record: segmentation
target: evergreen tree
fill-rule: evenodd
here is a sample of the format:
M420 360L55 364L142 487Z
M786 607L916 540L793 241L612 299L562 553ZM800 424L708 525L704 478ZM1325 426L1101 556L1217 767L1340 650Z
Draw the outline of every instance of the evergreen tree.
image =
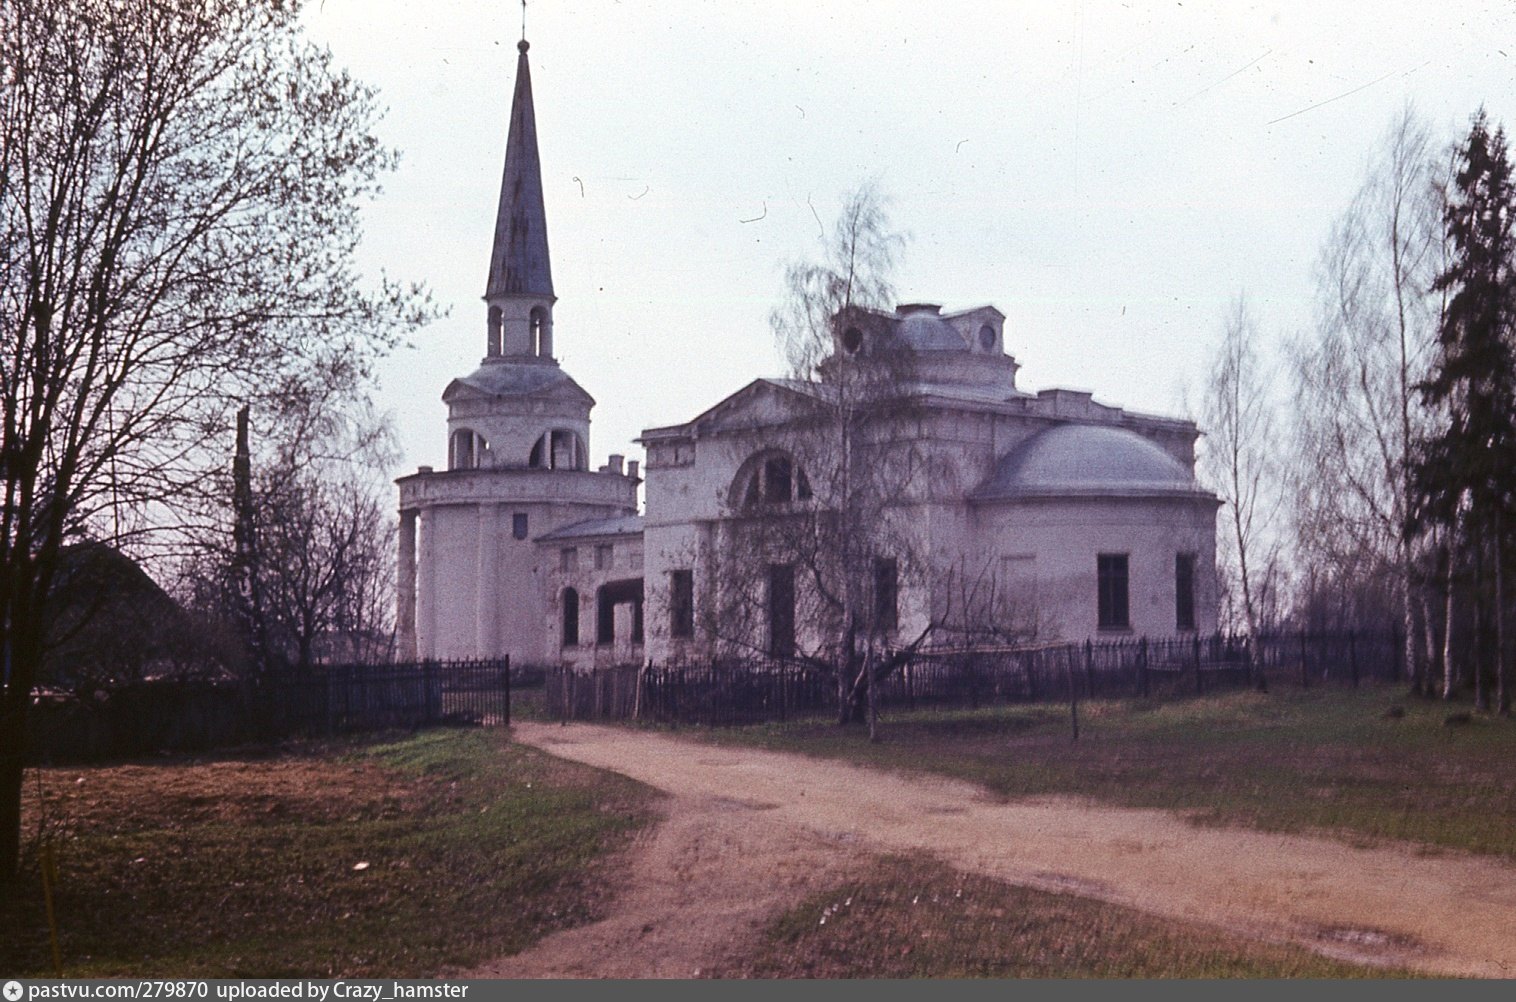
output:
M1500 712L1509 712L1504 629L1504 535L1516 489L1516 335L1516 248L1511 227L1516 210L1505 134L1498 125L1492 130L1482 108L1461 151L1444 213L1444 225L1451 251L1450 264L1433 285L1448 297L1432 371L1420 389L1426 401L1443 415L1442 425L1423 440L1415 465L1416 510L1412 514L1412 530L1432 523L1464 527L1466 549L1493 587L1497 696ZM1482 709L1488 706L1479 665L1475 666L1476 700Z

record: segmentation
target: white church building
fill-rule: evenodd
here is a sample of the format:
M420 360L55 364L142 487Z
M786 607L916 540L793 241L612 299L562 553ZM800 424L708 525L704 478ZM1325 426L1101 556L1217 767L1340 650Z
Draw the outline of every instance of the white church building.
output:
M838 317L832 354L815 380L757 379L686 423L644 430L645 468L614 454L594 471L588 467L592 398L554 360L552 280L526 41L520 49L500 200L486 286L486 354L478 369L446 384L448 469L423 468L400 479L398 629L402 658L510 658L514 664L593 666L759 653L789 656L820 640L826 583L804 551L774 541L809 539L841 521L830 454L805 444L828 436L839 390L827 377L888 354L889 435L870 437L870 470L893 479L855 510L871 540L862 556L871 626L883 642L948 647L976 643L1182 635L1216 629L1215 527L1218 499L1194 478L1196 427L1191 421L1128 412L1073 390L1021 391L1017 362L1004 351L1004 315L991 306L952 312L920 303ZM645 475L645 511L639 515L636 495Z

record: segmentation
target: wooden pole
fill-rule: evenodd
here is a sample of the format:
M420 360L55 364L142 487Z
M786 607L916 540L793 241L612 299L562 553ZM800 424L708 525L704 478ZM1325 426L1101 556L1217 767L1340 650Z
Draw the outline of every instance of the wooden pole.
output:
M1074 648L1067 648L1065 654L1066 678L1070 705L1071 721L1071 741L1077 742L1079 736L1078 695L1073 670Z

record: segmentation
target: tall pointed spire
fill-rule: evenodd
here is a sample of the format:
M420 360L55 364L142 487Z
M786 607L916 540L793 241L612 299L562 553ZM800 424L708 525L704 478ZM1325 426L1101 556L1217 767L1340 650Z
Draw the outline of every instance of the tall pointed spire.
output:
M541 175L526 40L518 42L519 52L505 163L485 298L526 295L553 298Z

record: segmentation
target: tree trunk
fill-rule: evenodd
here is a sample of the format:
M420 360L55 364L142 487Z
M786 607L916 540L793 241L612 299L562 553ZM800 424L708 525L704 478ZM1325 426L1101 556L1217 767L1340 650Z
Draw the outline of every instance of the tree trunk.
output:
M1447 702L1452 699L1456 681L1456 673L1454 664L1453 647L1455 609L1454 596L1454 585L1457 551L1456 546L1458 525L1455 519L1454 532L1447 544L1446 570L1443 581L1444 615L1443 654L1443 674L1442 699Z
M21 841L21 794L24 770L25 730L25 702L0 712L0 758L0 888L12 884L18 879Z
M1440 648L1437 642L1433 605L1427 589L1422 589L1420 595L1421 615L1420 634L1425 662L1422 694L1430 699L1435 693L1434 678L1439 666L1438 655Z
M1503 574L1504 555L1503 534L1503 522L1501 507L1498 503L1495 510L1495 531L1493 535L1494 584L1495 654L1496 711L1502 716L1510 715L1510 700L1507 685L1507 656L1505 622L1505 608Z
M1425 686L1423 672L1418 669L1415 635L1415 602L1413 591L1412 559L1409 544L1403 542L1401 556L1401 614L1403 634L1403 666L1405 678L1410 683L1412 694L1421 695Z
M1486 691L1482 653L1486 647L1488 628L1488 602L1485 594L1486 556L1484 543L1481 539L1475 547L1474 593L1475 599L1474 619L1473 654L1471 660L1474 688L1474 705L1476 710L1485 711L1489 709L1488 695Z

